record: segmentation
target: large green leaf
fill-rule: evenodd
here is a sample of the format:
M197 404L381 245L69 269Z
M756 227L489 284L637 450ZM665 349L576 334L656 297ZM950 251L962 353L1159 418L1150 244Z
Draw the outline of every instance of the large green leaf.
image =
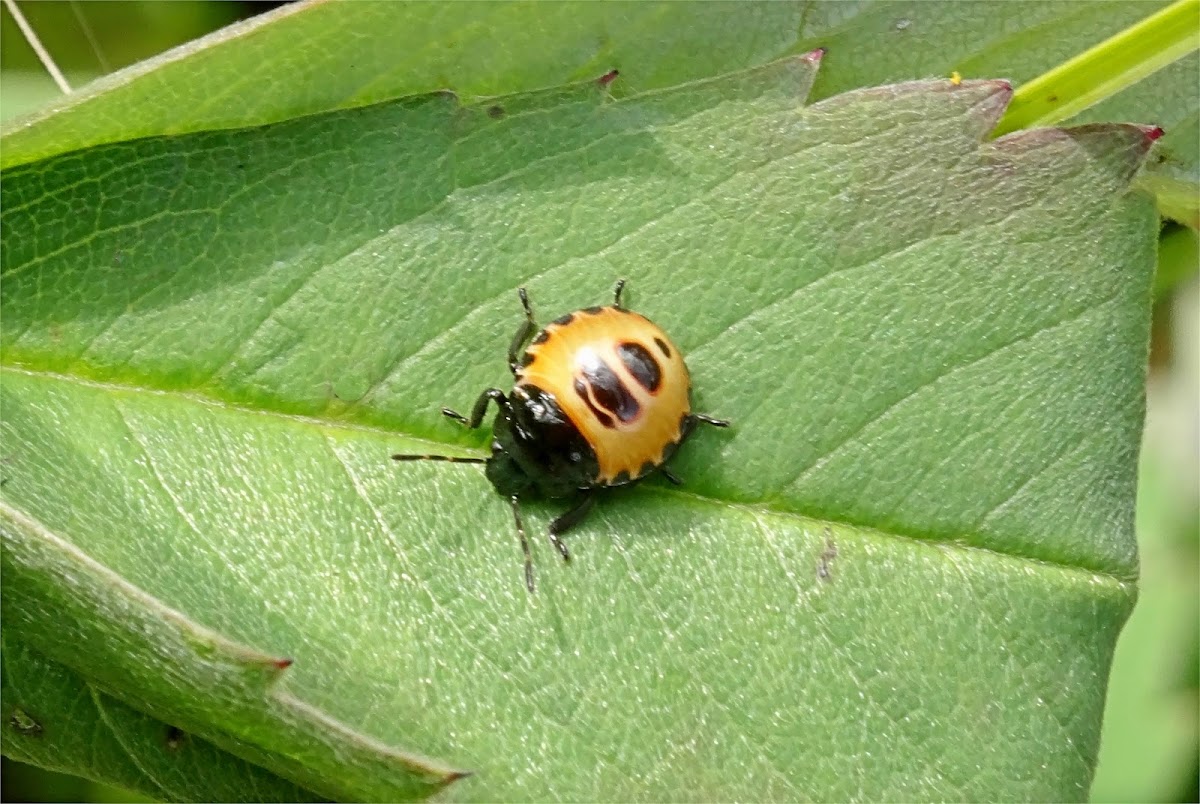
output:
M1166 1L1083 3L1072 0L1004 0L989 3L855 2L820 0L813 2L531 3L421 3L361 0L352 4L309 2L284 7L108 77L51 105L35 116L7 127L0 163L6 167L89 146L147 136L276 122L297 116L447 89L467 97L528 91L588 78L615 67L627 76L614 92L655 89L755 66L824 46L830 51L814 100L862 86L961 73L966 77L1003 76L1020 83L1033 78L1157 11ZM1151 123L1173 116L1178 95L1194 96L1194 71L1165 78L1161 73L1131 92L1138 106L1152 106ZM1179 149L1194 172L1198 157L1195 145ZM1102 120L1141 120L1120 115Z
M471 105L441 93L264 127L112 144L14 168L3 175L3 278L5 626L8 633L122 701L326 796L397 798L441 789L464 798L1082 798L1090 784L1112 646L1133 602L1132 508L1156 223L1151 203L1126 191L1151 137L1126 125L1029 132L982 144L1010 95L1004 82L925 82L854 92L802 109L817 60L807 58L615 102L593 83ZM615 276L630 279L629 303L662 324L688 354L701 406L735 420L733 431L701 433L677 461L684 489L654 484L610 495L572 538L572 566L537 544L538 594L526 594L508 508L472 467L390 464L388 453L484 446L487 433L464 433L436 413L504 380L503 348L519 316L514 288L526 284L542 317L603 300ZM555 506L532 504L528 525L540 532Z
M5 635L3 642L2 714L5 726L4 751L8 756L45 767L105 779L161 800L232 801L250 798L263 801L290 801L311 800L313 795L256 766L234 758L209 743L141 713L101 692L93 684Z

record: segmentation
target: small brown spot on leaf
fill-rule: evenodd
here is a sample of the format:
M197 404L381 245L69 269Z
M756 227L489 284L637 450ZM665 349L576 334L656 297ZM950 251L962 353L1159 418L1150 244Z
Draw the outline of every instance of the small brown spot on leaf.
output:
M831 580L832 563L837 556L837 549L833 539L832 531L827 527L825 530L825 547L818 560L816 568L816 573L818 578L825 581Z
M23 735L31 737L40 737L43 731L42 725L28 713L19 707L14 709L9 719L9 724L14 730Z
M171 725L166 728L165 743L167 750L173 752L178 751L183 744L187 736L186 732L176 726Z

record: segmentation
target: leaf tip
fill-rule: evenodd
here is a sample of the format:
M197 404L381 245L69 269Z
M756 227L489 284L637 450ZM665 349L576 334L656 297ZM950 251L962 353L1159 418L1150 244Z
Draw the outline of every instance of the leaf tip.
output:
M1066 128L1058 127L1026 129L1007 134L994 141L996 148L1015 154L1042 151L1051 159L1061 164L1073 164L1077 170L1092 165L1099 169L1104 165L1108 166L1106 185L1111 192L1124 192L1140 169L1156 140L1162 136L1162 129L1157 126L1122 123L1094 123Z
M620 73L619 70L614 68L609 70L597 79L597 83L601 89L606 89L619 77Z
M267 684L272 683L278 679L280 675L294 664L294 659L290 657L283 657L264 655L246 657L244 661L244 666L251 670L263 673L267 678Z
M1140 167L1153 144L1165 134L1161 126L1119 123L1117 124L1090 124L1064 129L1067 135L1094 150L1101 150L1104 144L1110 144L1120 152L1126 152L1128 160L1132 160L1135 170Z
M974 117L978 121L976 129L979 139L983 139L996 128L1012 99L1014 91L1011 81L1005 79L982 79L984 80L950 82L951 91L966 91L979 96L974 105Z
M801 56L801 59L815 65L819 64L828 51L828 48L822 46L811 51Z
M446 773L443 777L443 783L447 786L462 779L470 777L474 775L474 771L462 770L453 770Z

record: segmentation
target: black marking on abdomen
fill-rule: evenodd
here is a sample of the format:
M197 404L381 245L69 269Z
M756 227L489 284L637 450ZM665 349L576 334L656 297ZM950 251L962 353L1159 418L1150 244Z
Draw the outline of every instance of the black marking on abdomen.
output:
M640 405L635 397L611 368L600 359L586 367L575 377L574 390L589 407L605 427L614 428L613 417L624 423L633 422L641 413Z
M574 389L576 393L586 405L602 426L608 429L612 429L616 426L611 416L596 406L588 392L588 385L580 378L576 378L574 382Z
M662 351L663 355L669 359L671 356L671 351L667 343L661 339L656 337L654 340L659 349Z
M624 342L619 345L617 350L623 364L641 386L652 394L656 393L661 384L662 377L661 370L653 355L640 344L635 342Z
M574 313L567 313L554 320L552 324L561 326L565 326L571 323L574 319Z
M587 383L597 403L626 424L636 419L640 413L640 406L637 400L615 372L601 360L583 370L582 377Z

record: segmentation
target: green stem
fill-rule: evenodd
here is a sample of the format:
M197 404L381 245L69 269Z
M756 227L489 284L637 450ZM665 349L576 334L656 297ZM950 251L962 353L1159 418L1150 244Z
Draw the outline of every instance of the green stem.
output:
M1050 125L1066 119L1122 90L1200 47L1200 0L1178 0L1173 4L1023 85L1016 90L1011 105L995 131L996 137L1023 128Z

